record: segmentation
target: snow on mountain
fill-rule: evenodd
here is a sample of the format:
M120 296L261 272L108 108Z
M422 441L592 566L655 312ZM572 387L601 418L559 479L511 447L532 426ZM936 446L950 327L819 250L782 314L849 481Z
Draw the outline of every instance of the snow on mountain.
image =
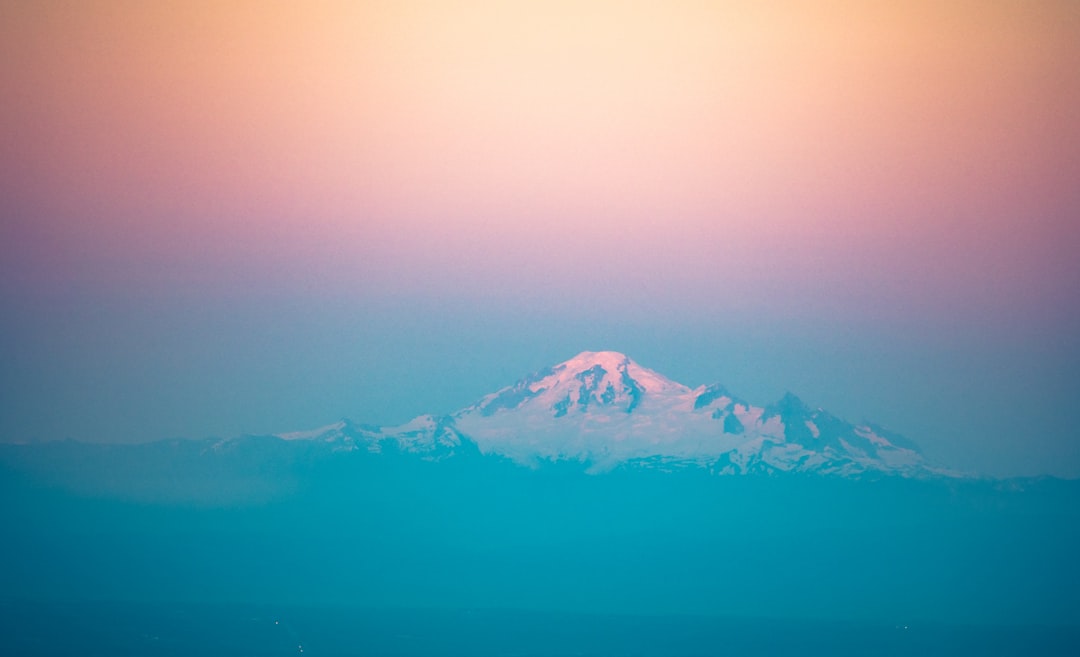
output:
M502 455L527 466L562 460L582 462L596 473L624 465L677 464L702 466L721 474L757 472L815 472L850 476L868 472L887 472L909 476L948 473L928 466L913 443L873 425L853 425L821 409L812 409L790 393L771 406L758 407L736 397L718 384L692 389L644 367L619 352L584 352L569 360L522 379L447 417L421 416L401 426L384 428L342 422L311 431L279 435L290 440L322 440L339 449L365 449L376 453L393 448L434 460L451 456L471 441L481 453Z
M313 430L276 434L282 440L312 440L327 443L336 451L352 451L361 449L374 453L380 453L392 450L414 453L430 460L438 460L454 454L462 445L462 436L453 425L453 418L422 415L400 426L386 427L358 424L345 420Z
M584 352L576 357L494 393L454 415L456 426L476 443L482 452L494 452L529 465L544 460L576 460L589 463L593 469L604 470L629 460L659 456L702 461L735 447L739 439L721 433L705 411L694 412L695 391L641 366L624 355L614 352Z

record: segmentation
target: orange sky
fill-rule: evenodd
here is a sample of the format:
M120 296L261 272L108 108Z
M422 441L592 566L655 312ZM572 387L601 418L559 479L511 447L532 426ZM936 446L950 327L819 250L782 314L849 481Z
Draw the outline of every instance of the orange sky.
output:
M223 244L250 243L253 257L319 258L332 245L362 257L409 249L419 259L452 249L528 265L544 252L566 255L565 265L593 250L594 239L615 246L611 271L628 273L645 257L686 285L726 261L734 271L753 265L746 252L783 248L790 267L811 268L820 249L858 269L939 254L980 233L959 257L1003 256L1019 247L1025 258L1049 258L1067 212L1075 209L1080 96L1080 10L1069 2L759 3L233 3L43 2L8 5L3 19L5 185L29 210L18 233L43 233L60 249L88 249L98 259L124 258L123 251L149 250L181 262L209 257Z

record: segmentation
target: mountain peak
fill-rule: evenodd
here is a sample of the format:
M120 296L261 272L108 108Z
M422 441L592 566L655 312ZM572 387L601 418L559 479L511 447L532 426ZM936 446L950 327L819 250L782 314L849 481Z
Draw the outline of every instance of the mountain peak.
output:
M583 351L574 357L555 366L550 370L562 381L580 380L591 372L607 377L618 377L619 381L612 381L613 387L617 389L621 386L637 387L646 393L667 393L684 394L689 392L689 388L666 377L650 369L643 367L623 353L615 351Z
M646 398L667 398L689 394L689 388L640 365L624 354L613 351L584 351L568 360L535 373L506 388L489 395L460 414L478 413L483 416L527 407L556 418L598 410L633 413Z
M812 409L803 402L800 398L788 390L779 400L765 409L765 413L766 417L778 415L782 417L797 417L808 416L812 413Z
M606 351L584 351L554 367L563 367L576 371L590 368L599 365L609 371L615 371L620 367L633 362L628 356L620 352L604 350Z

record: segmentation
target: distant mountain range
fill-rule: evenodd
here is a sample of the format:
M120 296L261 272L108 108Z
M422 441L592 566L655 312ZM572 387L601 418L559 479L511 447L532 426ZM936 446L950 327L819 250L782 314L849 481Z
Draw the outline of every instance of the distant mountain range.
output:
M621 467L699 467L721 474L797 472L849 476L877 473L916 477L956 474L928 463L914 442L873 424L852 424L821 409L812 409L791 393L766 408L752 405L717 384L692 389L643 366L623 354L611 351L583 352L566 361L533 374L447 416L422 415L400 426L386 427L359 424L346 420L315 430L278 434L278 439L316 441L337 450L404 451L428 460L441 460L465 451L502 456L524 466L537 467L546 462L578 462L594 473Z

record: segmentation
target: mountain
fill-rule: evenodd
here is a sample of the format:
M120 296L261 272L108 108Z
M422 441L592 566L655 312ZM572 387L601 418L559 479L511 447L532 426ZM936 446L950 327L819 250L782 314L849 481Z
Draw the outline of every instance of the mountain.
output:
M720 474L799 472L853 476L872 473L924 476L952 473L927 463L915 443L871 424L854 425L821 409L812 409L790 393L771 406L761 407L745 402L717 384L691 388L670 379L615 351L583 352L566 361L523 378L448 416L423 415L397 427L380 427L343 421L318 429L277 435L281 439L320 441L340 450L407 451L430 460L440 460L468 450L503 457L532 468L547 462L570 461L585 464L592 473L623 467L702 467Z

